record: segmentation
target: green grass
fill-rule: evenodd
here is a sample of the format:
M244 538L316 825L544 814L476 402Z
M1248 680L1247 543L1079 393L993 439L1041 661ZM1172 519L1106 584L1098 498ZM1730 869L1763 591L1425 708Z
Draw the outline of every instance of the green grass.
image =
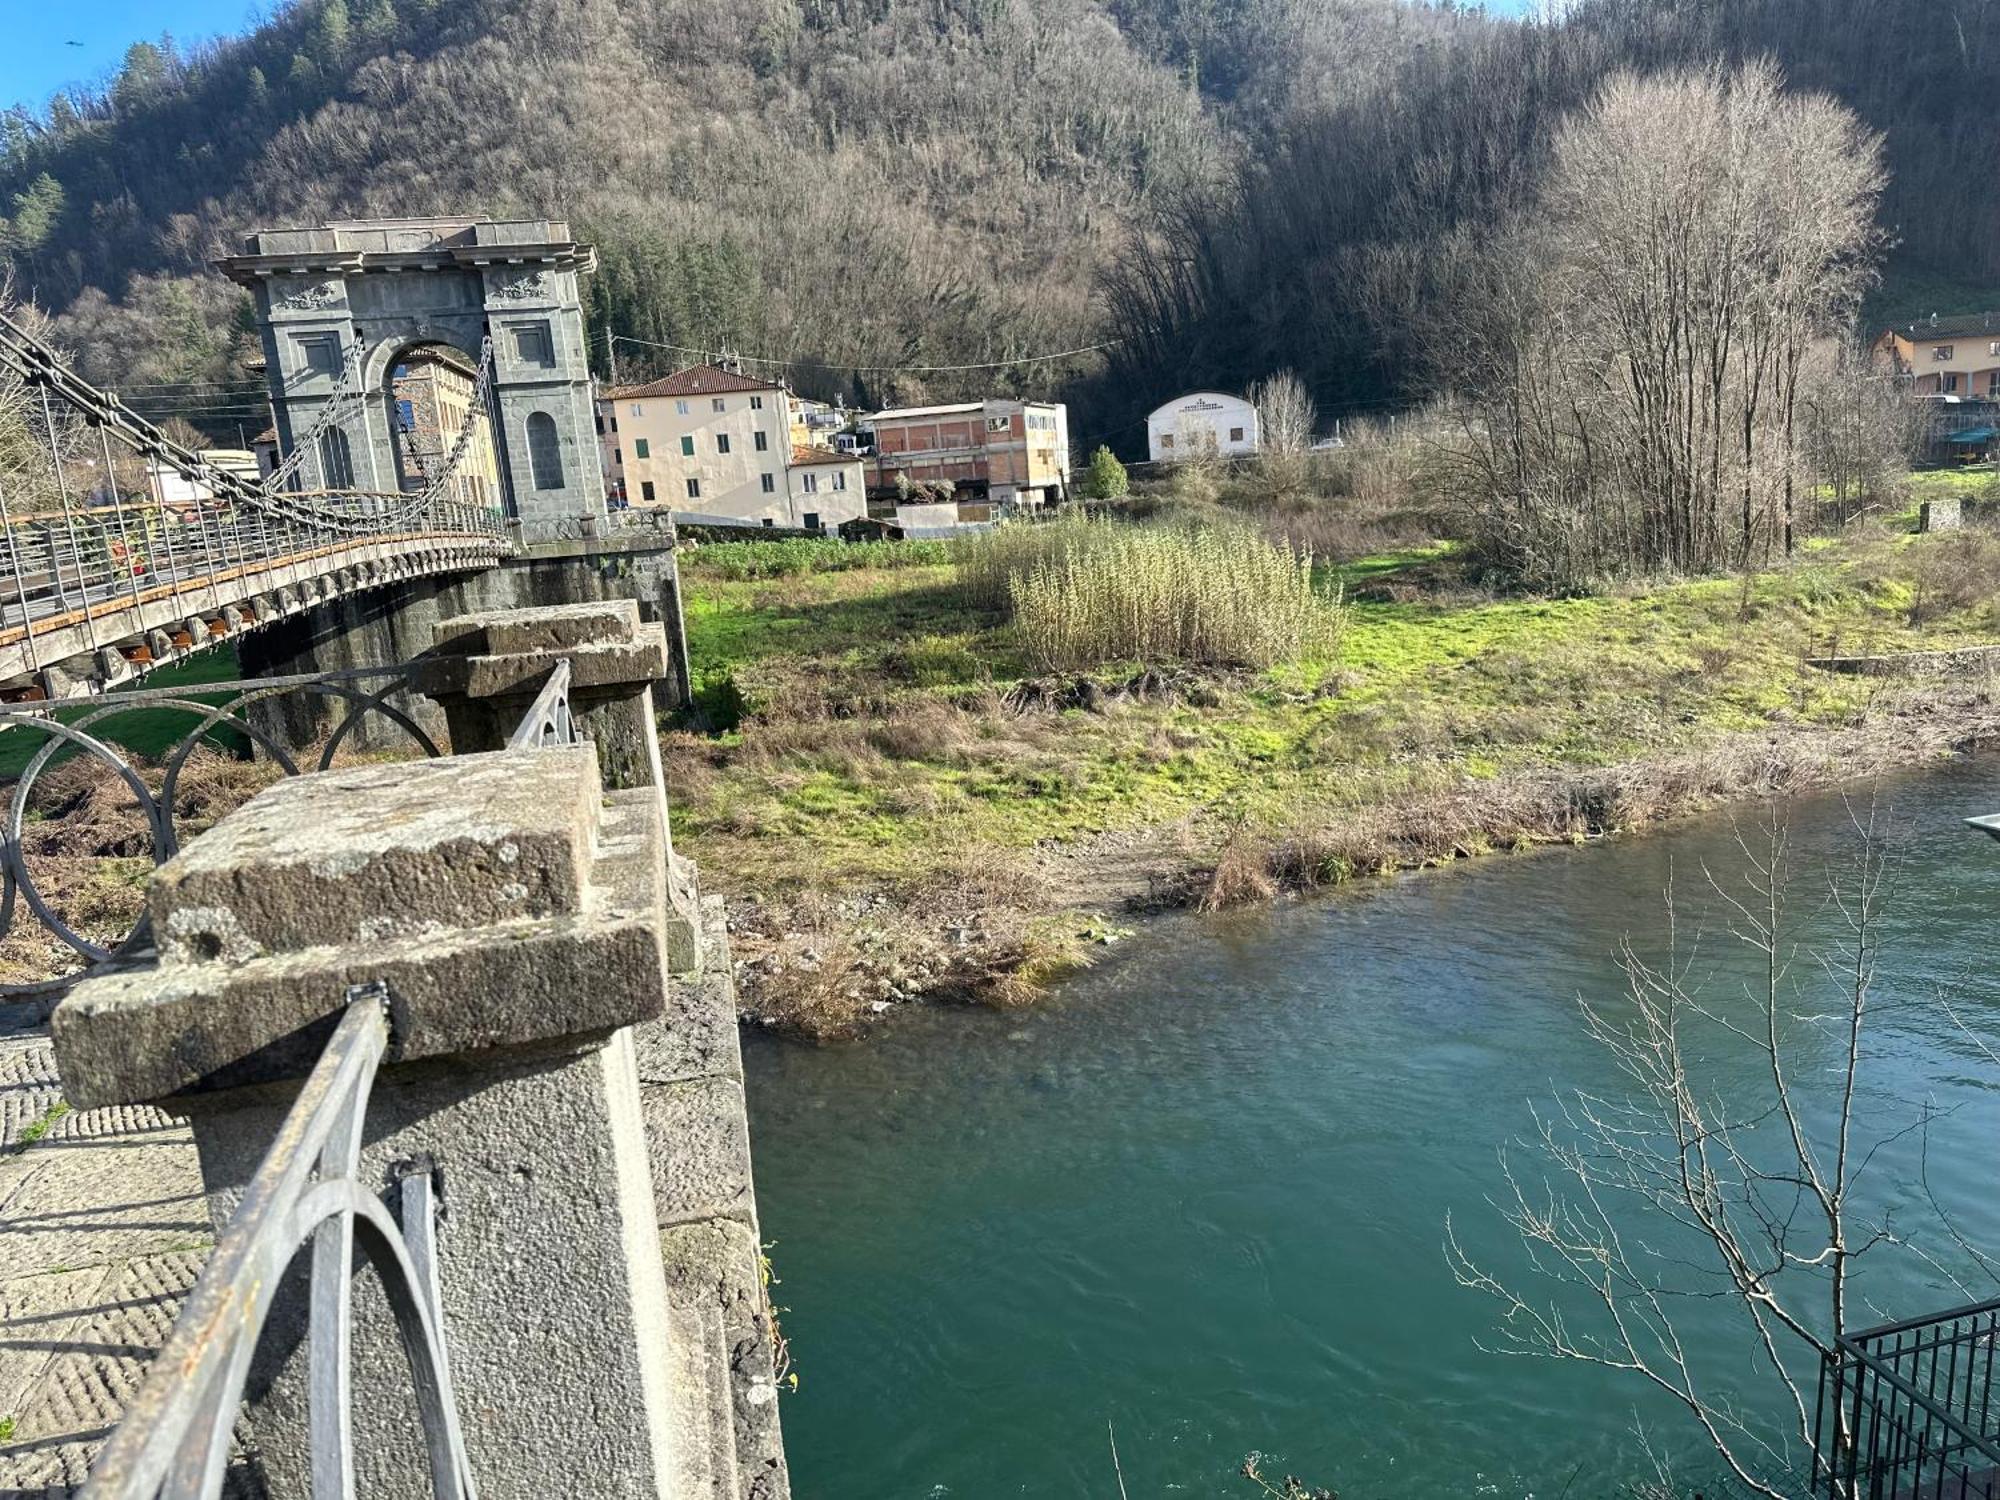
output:
M16 1419L11 1416L0 1416L0 1444L11 1441L17 1429Z
M1267 825L1540 768L1597 766L1685 749L1778 721L1843 724L1862 712L1878 684L1804 669L1805 655L1930 648L2000 639L1994 603L1985 598L1913 623L1913 571L1937 538L1901 538L1820 548L1751 582L1703 580L1582 598L1489 598L1423 583L1406 603L1352 596L1387 579L1431 579L1452 562L1447 547L1412 548L1335 569L1351 600L1336 659L1287 662L1268 670L1195 673L1212 686L1202 698L1128 703L1111 712L1010 713L1005 695L1037 671L1015 631L996 613L966 606L947 567L927 566L808 575L779 585L692 578L685 584L690 650L697 679L729 682L748 716L719 742L676 738L677 832L720 880L744 888L917 878L971 857L1198 818L1208 826ZM1122 662L1093 674L1115 684L1148 663Z
M172 708L145 708L107 715L93 723L89 733L145 757L158 757L168 751L199 722L190 711ZM194 655L186 661L164 667L133 684L130 691L172 688L197 689L201 684L235 680L241 672L233 649L215 648ZM41 735L17 730L0 733L0 779L16 778L45 743ZM71 724L112 704L122 688L101 698L57 711L58 720ZM212 738L233 751L241 748L245 740L239 731L223 727ZM226 695L189 691L187 697L208 704L222 701ZM63 751L54 760L59 761L81 751Z
M824 572L934 566L950 562L951 550L945 541L886 541L849 543L831 539L787 538L782 540L710 543L684 553L686 570L700 575L735 581L791 577Z
M70 1105L65 1101L58 1101L50 1107L43 1116L23 1129L19 1138L22 1145L32 1145L41 1141L54 1126L70 1112Z

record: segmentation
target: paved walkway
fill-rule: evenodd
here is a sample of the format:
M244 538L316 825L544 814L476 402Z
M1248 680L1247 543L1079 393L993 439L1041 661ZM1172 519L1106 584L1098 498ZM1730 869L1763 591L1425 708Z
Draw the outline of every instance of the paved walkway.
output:
M66 1498L81 1484L88 1462L137 1386L204 1260L212 1237L194 1149L186 1128L153 1108L125 1106L74 1114L63 1104L45 1026L8 1032L0 1022L0 1500Z

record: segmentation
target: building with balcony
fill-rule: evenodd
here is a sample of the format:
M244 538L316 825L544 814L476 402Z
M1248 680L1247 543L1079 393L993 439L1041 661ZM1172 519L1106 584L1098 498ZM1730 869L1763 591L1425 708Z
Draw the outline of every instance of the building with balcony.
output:
M864 474L860 460L795 440L812 430L797 398L783 385L713 365L699 365L646 384L608 389L597 401L597 430L611 504L666 509L689 519L788 528L827 529L865 513Z
M1873 346L1877 366L1906 379L1915 395L1990 400L2000 399L2000 311L1954 316L1937 316L1882 332Z
M923 488L968 502L1000 508L1035 508L1064 501L1070 492L1070 463L1066 405L991 398L983 401L886 410L871 418L875 451L868 461L868 491L879 504L906 500L913 489Z

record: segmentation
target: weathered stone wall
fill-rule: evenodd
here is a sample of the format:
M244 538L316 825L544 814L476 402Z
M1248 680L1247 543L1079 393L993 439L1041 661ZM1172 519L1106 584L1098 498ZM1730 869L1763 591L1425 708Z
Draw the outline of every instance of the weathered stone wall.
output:
M267 677L395 665L430 653L440 620L496 610L627 599L638 602L641 620L665 627L669 660L666 676L653 685L654 706L665 712L689 702L689 674L675 554L670 539L611 537L539 544L480 573L424 579L327 601L241 641L238 650L244 677ZM327 732L334 720L329 700L291 692L256 707L261 723L289 745L302 746ZM429 699L404 693L392 699L443 744L444 717ZM404 738L397 727L372 715L357 731L359 746L394 746Z

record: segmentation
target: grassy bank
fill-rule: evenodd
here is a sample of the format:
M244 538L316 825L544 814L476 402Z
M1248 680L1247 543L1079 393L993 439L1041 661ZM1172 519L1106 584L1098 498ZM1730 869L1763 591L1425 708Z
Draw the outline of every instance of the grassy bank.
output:
M736 904L746 1003L777 1023L823 1034L851 1030L882 1005L922 994L1013 1000L1074 960L1132 905L1238 901L1510 847L1623 831L1733 797L1786 790L1944 753L1990 730L1986 683L1921 686L1810 670L1807 656L1886 653L2000 641L2000 540L1983 531L1921 538L1881 527L1813 545L1793 566L1741 580L1674 581L1581 599L1515 598L1484 591L1449 545L1418 546L1321 570L1345 595L1337 650L1256 670L1123 660L1085 672L1045 673L1026 633L991 603L971 604L951 562L794 573L780 581L728 578L698 558L687 572L688 632L697 675L734 721L718 736L679 731L667 737L679 839Z

